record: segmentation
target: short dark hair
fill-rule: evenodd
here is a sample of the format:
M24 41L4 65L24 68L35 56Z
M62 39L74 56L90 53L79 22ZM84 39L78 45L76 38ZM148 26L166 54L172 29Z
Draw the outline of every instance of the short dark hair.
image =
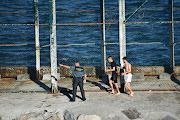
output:
M113 57L111 56L109 56L108 59Z
M79 61L74 62L77 63L79 63Z
M123 60L127 60L127 57L123 57Z

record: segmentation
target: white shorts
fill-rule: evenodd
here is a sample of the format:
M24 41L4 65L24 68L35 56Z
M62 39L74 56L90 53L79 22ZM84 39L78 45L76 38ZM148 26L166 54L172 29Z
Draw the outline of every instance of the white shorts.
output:
M124 76L125 82L131 82L132 80L132 74L130 72L129 74L125 74Z

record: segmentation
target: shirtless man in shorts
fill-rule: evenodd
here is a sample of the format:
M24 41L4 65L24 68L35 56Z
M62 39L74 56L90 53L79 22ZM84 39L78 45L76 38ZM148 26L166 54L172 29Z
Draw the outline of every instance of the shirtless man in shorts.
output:
M120 75L124 76L126 84L125 82L125 86L130 90L130 95L128 96L132 97L134 94L131 88L130 83L132 79L131 66L132 65L128 62L126 56L125 58L124 56L123 61L125 64L125 72ZM119 67L117 68L123 69L123 67Z

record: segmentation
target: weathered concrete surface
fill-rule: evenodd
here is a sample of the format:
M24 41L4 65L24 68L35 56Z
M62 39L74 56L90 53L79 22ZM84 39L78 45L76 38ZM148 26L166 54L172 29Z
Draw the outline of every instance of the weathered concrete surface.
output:
M21 74L17 75L17 81L26 81L30 80L30 75L26 73L27 74Z
M18 76L16 75L28 73L31 76L35 75L36 72L35 67L4 67L0 67L0 73L2 78L15 78ZM144 73L144 75L159 75L160 73L164 73L168 71L167 68L166 68L162 66L133 66L132 68L132 72L135 73ZM98 76L96 77L102 76L102 71L100 66L83 66L86 71L88 76ZM71 76L72 76L72 72L70 70L63 68L59 66L57 68L57 72L61 74L61 76L66 76L64 77ZM50 74L50 67L46 66L42 66L40 69L41 71L40 73L41 79L44 74ZM175 73L178 75L180 75L180 66L176 66L175 69ZM109 67L108 65L107 68Z
M133 73L132 78L134 80L144 80L144 73Z
M162 80L170 80L170 74L166 73L162 73L159 75L159 79Z
M47 81L51 80L51 74L49 73L45 74L44 73L42 80ZM57 80L60 80L60 73L57 73Z
M28 73L28 68L26 67L0 67L0 73L2 78L15 78L18 76L16 75Z
M45 92L49 91L51 86L51 82L49 81L42 81L44 80L38 81L30 81L32 80L26 81L16 81L16 79L12 78L11 79L7 78L3 78L2 82L1 80L0 83L0 92L16 92L20 91L31 92L36 92L34 91L41 92ZM168 80L161 80L159 79L155 76L149 77L151 76L145 76L144 80L132 80L131 84L131 88L134 90L175 90L180 90L180 75L179 78L178 76L176 81ZM88 77L87 80L86 84L84 84L85 91L86 90L105 90L110 89L110 88L107 80L106 82L101 79L99 79L95 77ZM72 79L68 77L69 78L65 78L63 77L59 80L58 81L58 85L60 89L72 89ZM118 84L120 88L120 79L118 76Z
M68 94L48 94L38 93L34 94L14 93L1 93L0 96L1 97L0 102L0 117L2 117L2 120L10 120L15 119L22 115L26 115L30 113L42 114L42 115L47 117L58 113L59 118L63 118L64 114L67 109L71 111L74 116L75 120L77 120L78 116L82 115L86 116L87 115L95 115L99 116L103 120L130 120L122 111L124 111L136 109L140 114L139 118L136 120L150 120L155 119L164 120L168 120L168 118L172 118L175 120L180 120L180 92L135 92L134 97L130 97L126 94L122 94L118 96L109 94L105 92L97 93L92 93L86 92L87 101L83 102L81 99L77 98L75 102L69 102ZM81 96L80 91L76 95Z

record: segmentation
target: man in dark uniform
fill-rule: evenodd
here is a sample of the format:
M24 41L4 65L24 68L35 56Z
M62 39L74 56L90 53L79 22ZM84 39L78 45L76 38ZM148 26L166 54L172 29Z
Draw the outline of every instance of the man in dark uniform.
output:
M77 60L75 63L75 67L71 67L66 65L60 64L61 67L64 67L71 70L73 73L73 77L74 75L73 80L73 96L71 100L69 101L75 101L76 96L77 86L79 86L81 91L82 96L82 100L84 101L86 100L83 86L83 83L86 83L86 78L87 76L85 70L81 67L79 62Z
M117 90L117 91L116 95L120 95L120 93L119 88L117 82L117 75L118 77L117 70L117 66L115 62L115 60L114 62L111 56L110 57L109 55L108 60L111 64L111 69L107 69L106 72L112 72L112 76L110 81L109 79L109 83L111 87L112 91L110 94L114 94L115 92L114 93L113 83L113 81L115 86Z

